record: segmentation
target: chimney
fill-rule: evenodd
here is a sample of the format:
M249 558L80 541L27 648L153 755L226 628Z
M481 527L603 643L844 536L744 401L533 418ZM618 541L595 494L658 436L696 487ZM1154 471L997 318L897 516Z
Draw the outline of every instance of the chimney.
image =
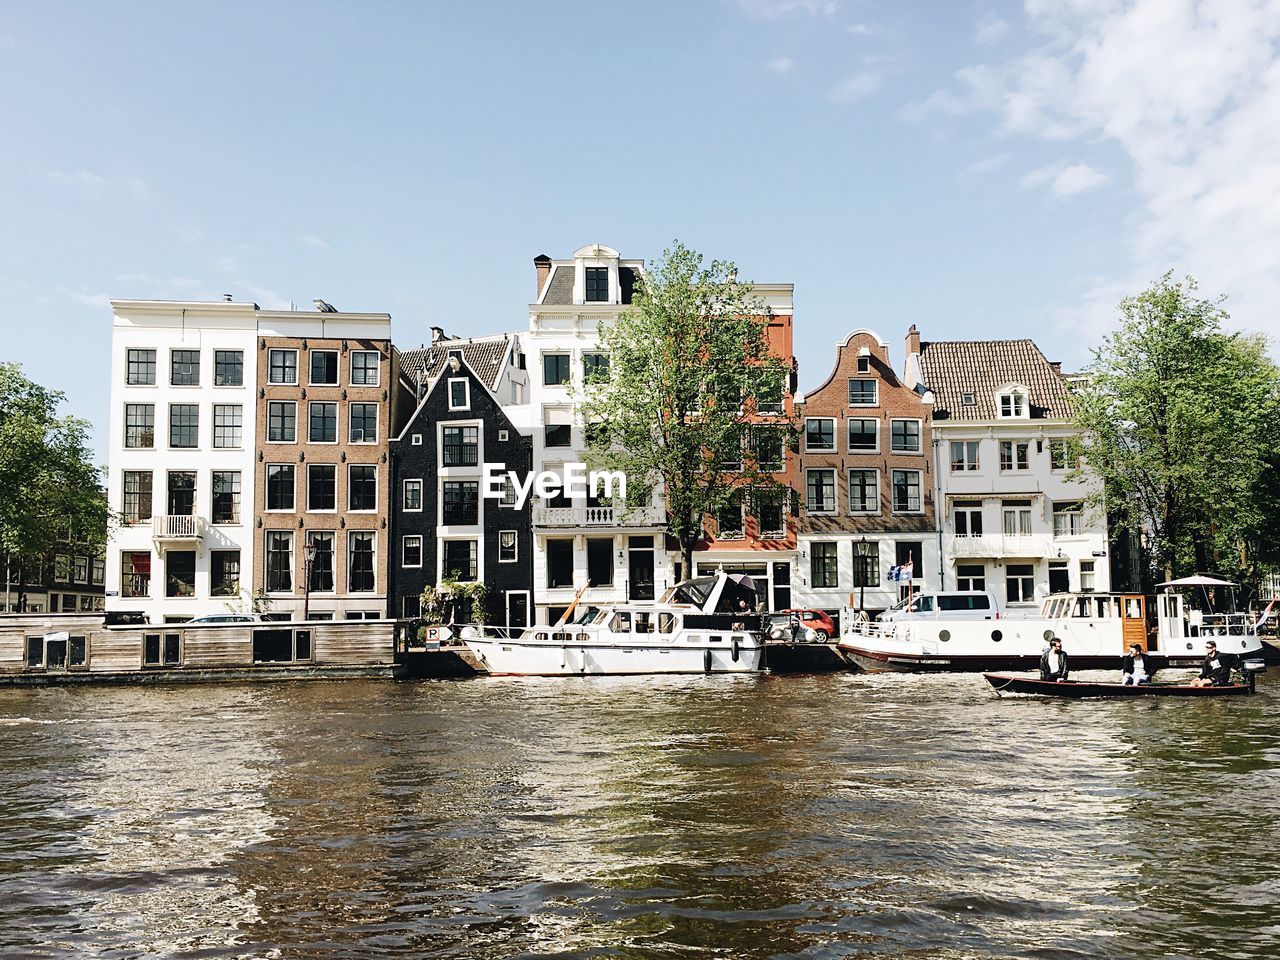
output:
M222 297L224 302L233 302L233 295L229 293L224 293Z
M912 324L907 333L905 344L905 350L907 357L920 354L920 336L915 324Z
M536 277L535 300L539 297L549 275L550 274L552 262L550 257L545 254L540 254L534 258Z
M1049 363L1052 368L1058 375L1062 374L1062 361L1050 361Z
M445 333L442 327L436 326L430 327L431 335L431 342L434 347L436 345L445 339Z

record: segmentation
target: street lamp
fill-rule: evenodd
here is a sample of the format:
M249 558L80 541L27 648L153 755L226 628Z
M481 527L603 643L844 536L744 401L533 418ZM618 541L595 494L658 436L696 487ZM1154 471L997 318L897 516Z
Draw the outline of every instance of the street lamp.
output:
M861 538L861 548L859 552L858 562L859 592L859 611L865 613L865 588L868 575L869 558L866 552L867 539L865 535Z
M304 550L304 596L303 621L309 620L309 596L311 588L311 573L317 549L317 543L309 537Z

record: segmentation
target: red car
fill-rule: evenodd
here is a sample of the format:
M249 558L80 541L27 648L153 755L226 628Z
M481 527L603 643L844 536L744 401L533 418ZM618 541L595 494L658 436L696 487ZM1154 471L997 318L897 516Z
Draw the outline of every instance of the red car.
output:
M792 609L779 612L798 618L802 626L813 630L820 641L825 641L836 635L836 630L834 622L829 615L820 610L808 609Z

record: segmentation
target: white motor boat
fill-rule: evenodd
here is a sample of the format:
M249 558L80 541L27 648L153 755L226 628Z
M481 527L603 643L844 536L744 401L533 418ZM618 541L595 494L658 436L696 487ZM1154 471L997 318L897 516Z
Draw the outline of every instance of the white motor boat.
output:
M564 622L552 626L538 625L523 630L518 636L502 636L500 631L477 625L462 628L460 638L491 674L537 676L726 673L750 673L762 670L764 649L756 609L756 590L748 576L718 573L713 577L702 577L684 581L667 590L658 602L610 604L580 622Z
M1234 611L1234 583L1210 577L1194 576L1159 584L1154 633L1149 629L1147 597L1141 594L1097 593L1056 594L1046 598L1037 618L984 620L939 618L885 623L867 621L846 610L838 650L847 661L867 671L978 672L1036 669L1050 639L1060 639L1074 670L1119 669L1130 643L1139 642L1160 666L1199 664L1205 655L1205 642L1212 639L1220 652L1242 658L1262 656L1262 645L1257 633L1260 624L1250 614Z

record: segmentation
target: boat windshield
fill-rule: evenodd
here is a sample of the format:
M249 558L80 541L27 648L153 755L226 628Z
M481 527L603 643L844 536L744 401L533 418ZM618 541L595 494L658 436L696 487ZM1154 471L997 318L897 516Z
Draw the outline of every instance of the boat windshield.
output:
M682 604L691 604L698 607L702 607L708 599L716 581L714 577L701 577L680 582L672 587L663 598L663 603Z

